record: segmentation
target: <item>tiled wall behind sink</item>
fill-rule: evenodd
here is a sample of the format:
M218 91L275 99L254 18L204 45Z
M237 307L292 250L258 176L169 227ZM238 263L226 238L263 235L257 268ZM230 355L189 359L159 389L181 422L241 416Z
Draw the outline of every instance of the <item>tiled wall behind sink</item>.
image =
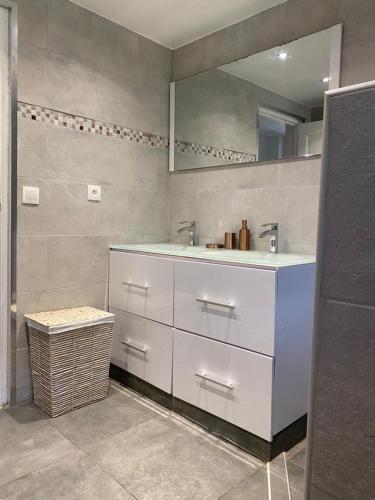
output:
M262 240L257 237L262 223L279 222L280 228L280 251L313 254L316 250L320 174L321 166L320 159L312 159L271 164L232 168L206 169L202 171L183 171L172 174L170 187L171 207L171 225L170 229L172 241L186 241L187 236L177 235L180 220L197 219L200 243L215 242L223 242L224 233L230 231L237 233L242 219L248 219L251 231L251 248L264 250L268 249L268 237Z
M168 171L168 153L165 146L138 143L139 131L164 137L168 135L169 85L171 66L171 51L65 0L17 0L20 18L19 37L18 100L50 110L56 110L97 121L132 128L135 140L116 138L69 128L69 123L52 124L42 120L40 116L22 117L22 105L19 114L18 178L19 194L23 185L40 187L40 206L22 205L19 199L18 219L17 312L16 381L17 401L31 398L29 359L23 317L24 313L86 304L104 308L106 303L108 250L109 242L139 241L167 241L169 228ZM87 201L87 184L102 185L102 201L98 203Z

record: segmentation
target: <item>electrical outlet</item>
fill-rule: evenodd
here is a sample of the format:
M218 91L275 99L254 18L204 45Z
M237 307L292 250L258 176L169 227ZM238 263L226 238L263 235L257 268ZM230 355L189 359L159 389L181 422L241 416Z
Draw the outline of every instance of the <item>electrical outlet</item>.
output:
M101 186L95 185L88 185L88 200L91 201L101 201Z

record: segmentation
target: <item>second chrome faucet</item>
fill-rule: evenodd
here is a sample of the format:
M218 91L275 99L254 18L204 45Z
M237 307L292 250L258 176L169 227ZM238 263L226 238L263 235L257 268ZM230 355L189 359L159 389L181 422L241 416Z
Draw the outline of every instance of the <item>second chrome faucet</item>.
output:
M259 238L263 238L267 236L270 236L270 242L269 251L273 253L278 253L279 249L279 243L278 239L279 236L278 223L266 223L268 224L264 224L260 227L266 227L270 228L263 231L259 234Z
M197 226L196 221L192 220L194 221L183 221L179 223L182 224L188 224L184 227L181 228L176 232L181 233L185 231L189 231L190 240L189 243L190 246L196 246L198 242L197 233Z

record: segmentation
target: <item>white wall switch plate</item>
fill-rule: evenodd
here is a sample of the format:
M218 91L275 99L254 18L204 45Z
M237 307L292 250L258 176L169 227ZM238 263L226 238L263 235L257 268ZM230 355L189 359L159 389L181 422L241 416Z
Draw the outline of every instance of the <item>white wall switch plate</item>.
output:
M23 186L22 189L22 202L23 204L34 205L39 205L39 187Z
M101 201L101 186L95 185L88 185L88 200L91 201Z

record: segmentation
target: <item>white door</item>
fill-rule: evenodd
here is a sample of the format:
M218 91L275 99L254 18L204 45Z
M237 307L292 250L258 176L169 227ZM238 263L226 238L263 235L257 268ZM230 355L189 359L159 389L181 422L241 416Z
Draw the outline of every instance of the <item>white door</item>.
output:
M8 402L8 339L9 317L9 284L10 280L9 271L9 254L8 250L9 246L9 212L8 205L9 193L10 129L10 107L9 84L9 9L0 6L0 200L1 204L0 215L0 407Z

